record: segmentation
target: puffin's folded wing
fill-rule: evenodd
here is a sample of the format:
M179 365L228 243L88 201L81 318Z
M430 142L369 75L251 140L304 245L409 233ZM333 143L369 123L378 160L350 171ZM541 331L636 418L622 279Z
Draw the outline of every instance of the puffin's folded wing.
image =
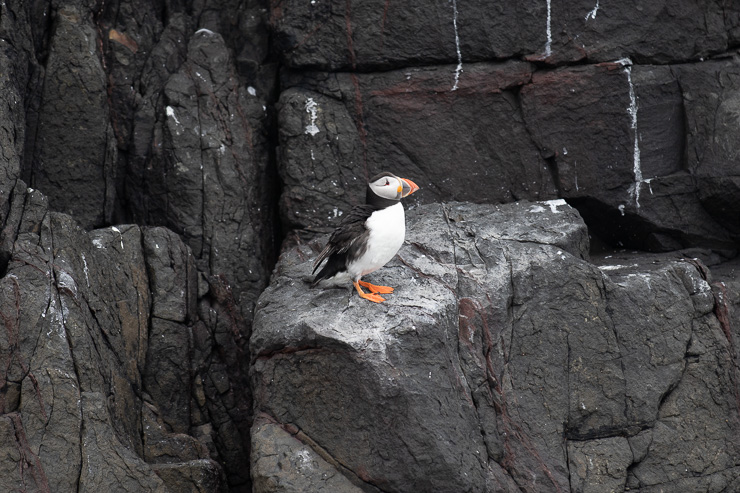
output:
M367 234L366 222L368 217L377 209L375 207L363 204L355 206L344 217L339 225L333 232L328 242L315 261L314 261L312 274L317 270L321 263L335 253L341 254L347 252L358 240Z
M336 251L330 241L320 253L313 264L312 276L316 271L321 263L333 253Z

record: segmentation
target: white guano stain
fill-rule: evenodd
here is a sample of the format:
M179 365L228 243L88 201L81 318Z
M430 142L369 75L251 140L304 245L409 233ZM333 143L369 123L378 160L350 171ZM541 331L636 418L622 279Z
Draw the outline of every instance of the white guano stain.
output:
M310 114L310 122L305 129L305 133L314 136L320 131L316 124L318 113L318 104L311 98L307 98L305 105L306 112Z
M117 227L113 226L111 227L112 231L113 231L119 234L120 240L121 249L123 250L124 248L123 237L121 232Z
M87 287L89 288L90 287L89 278L89 271L88 267L84 253L81 253L81 257L83 262L83 269L85 277Z
M457 0L451 0L453 8L453 24L455 36L456 50L458 63L455 72L455 79L454 84L451 91L455 91L458 89L459 79L460 75L463 70L462 65L462 57L459 38L457 22L458 18Z
M574 161L574 167L573 165L574 173L574 184L577 192L578 191L579 191L578 179L577 170L577 161Z
M597 0L595 7L585 16L585 20L595 20L597 13L599 9L599 0Z
M552 33L551 22L552 18L551 13L551 0L547 0L547 14L546 35L545 56L547 57L551 56L552 52L552 47L551 49L552 41Z
M180 123L176 116L175 112L173 107L169 106L166 107L166 115L174 120L176 124L180 125Z
M605 271L610 271L628 268L633 267L638 267L638 264L633 264L629 266L625 265L617 264L614 264L610 265L605 265L597 266L600 270Z
M567 202L563 199L556 199L554 200L550 200L545 202L550 208L551 212L556 214L561 212L556 208L559 206L563 206L567 205Z
M173 120L175 124L174 128L176 137L183 134L184 130L183 126L177 117L174 108L170 106L166 106L166 115Z

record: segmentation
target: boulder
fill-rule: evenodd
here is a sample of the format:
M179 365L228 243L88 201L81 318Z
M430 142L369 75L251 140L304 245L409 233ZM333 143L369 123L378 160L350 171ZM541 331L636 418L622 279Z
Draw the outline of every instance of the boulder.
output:
M675 256L640 257L624 263L601 258L589 261L587 229L577 212L562 200L494 206L454 203L419 206L408 213L407 240L396 259L366 280L397 288L382 305L361 300L349 286L322 285L311 290L311 263L321 244L305 242L283 253L270 285L259 300L250 346L254 363L252 373L256 412L265 417L252 429L253 451L270 448L266 426L277 427L300 439L282 447L284 458L306 446L326 460L317 470L332 469L364 491L592 491L716 486L717 492L740 479L740 469L735 465L740 427L736 374L730 344L716 315L712 288L702 275L700 262L686 262ZM256 491L276 491L273 485L294 482L295 468L266 467L262 455L251 459Z
M22 484L37 491L181 491L219 491L226 484L219 464L210 459L208 447L190 436L191 412L189 360L171 349L183 335L188 342L189 302L177 303L167 298L193 299L198 287L192 275L192 254L177 236L161 228L143 232L137 225L118 226L86 232L68 215L48 211L48 202L40 192L26 188L18 181L9 210L23 212L10 214L6 229L14 238L0 286L0 357L5 362L1 376L0 411L4 439L2 447L3 465L11 472L0 477L0 489L10 491ZM167 263L157 249L158 241L169 256ZM160 408L148 402L150 392ZM180 346L188 353L191 345ZM159 475L160 468L168 473Z

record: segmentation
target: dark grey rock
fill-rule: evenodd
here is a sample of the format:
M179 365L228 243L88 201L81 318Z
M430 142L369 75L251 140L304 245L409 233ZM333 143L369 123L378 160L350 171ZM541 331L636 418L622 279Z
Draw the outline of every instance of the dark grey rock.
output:
M740 5L722 0L643 5L535 0L494 6L484 2L328 2L80 0L6 1L0 5L0 491L283 491L287 490L440 491L730 491L738 480L738 283L736 254L739 236L737 133ZM408 177L423 187L410 201L409 241L398 260L373 276L399 288L383 306L368 306L345 289L304 289L316 245L300 243L329 231L362 196L365 178L384 168ZM280 229L294 249L286 248L249 347L254 306L277 256ZM446 203L453 200L493 204L520 200L565 199L580 212L594 241L592 254L583 222L561 201L502 207ZM620 244L665 255L598 252Z
M633 454L627 439L623 437L615 437L579 442L568 442L568 455L571 477L570 490L574 492L585 493L591 492L624 491L627 475L627 468L633 461Z
M305 234L330 231L348 209L364 196L364 179L386 168L416 181L421 187L410 203L425 203L452 200L494 203L562 197L577 207L594 234L611 245L659 252L697 246L713 248L731 257L737 249L736 162L732 149L739 147L731 121L735 106L734 87L739 58L731 57L720 61L684 66L635 65L630 59L549 70L536 70L534 65L521 62L467 64L466 77L455 81L454 74L442 67L419 67L372 74L285 72L279 110L280 150L278 164L284 188L280 203L283 226Z
M184 463L170 464L159 464L153 467L154 470L167 486L170 491L174 491L186 493L202 493L223 492L227 491L226 486L226 481L223 470L218 463L210 459L200 459Z
M182 433L175 433L168 431L168 426L157 413L159 408L149 403L145 402L142 408L142 417L144 450L146 462L153 464L175 464L208 458L209 454L208 448L195 437Z
M581 0L574 2L554 0L551 9L552 55L546 60L552 64L569 60L586 60L594 62L612 61L628 55L640 63L654 63L663 64L698 60L713 54L724 52L736 40L739 10L737 6L715 1L698 3L692 2L676 2L669 4L632 5L624 4L614 4L592 0Z
M162 414L162 419L172 431L179 433L188 433L190 426L192 385L190 372L191 368L191 349L192 345L190 330L188 326L170 321L152 317L149 338L147 361L144 378L145 387Z
M148 159L141 162L142 189L133 192L143 196L142 202L135 204L137 216L147 223L165 225L182 236L195 255L200 271L224 276L232 286L238 303L248 319L253 305L266 280L268 253L266 249L272 242L271 228L267 221L272 211L262 195L271 189L267 172L267 154L262 128L265 115L263 95L257 97L234 76L232 60L221 35L202 28L194 34L187 46L185 60L163 85L164 100L154 107L156 122L144 121L141 129L135 129L135 139L142 138L144 146L150 146L153 141L162 146L152 155L142 148ZM169 43L181 41L174 26ZM151 112L141 118L152 118Z
M300 245L284 253L258 306L251 343L255 408L292 434L300 433L340 467L333 468L368 491L505 491L513 483L524 491L621 491L625 488L680 488L684 485L726 485L740 476L730 457L737 457L738 410L730 345L714 312L714 295L697 264L656 256L629 263L590 264L586 229L578 214L561 200L496 206L457 204L420 206L409 213L407 241L396 259L367 279L397 288L380 306L360 299L351 289L309 288L310 265L319 245ZM265 468L254 484L276 483L274 468ZM263 427L254 425L254 449L266 447ZM698 470L707 471L703 480L695 477ZM290 472L278 477L290 482Z
M29 18L30 7L22 2L10 1L5 4L5 14L0 17L0 37L4 40L0 52L0 65L3 69L0 79L0 100L4 109L0 114L0 142L3 158L0 162L0 226L5 225L9 209L11 192L16 184L16 180L20 178L24 152L27 137L26 94L34 89L38 68L35 59L31 24ZM6 261L0 253L0 267Z
M522 100L526 122L538 146L555 162L561 196L572 201L596 233L613 244L646 250L663 251L698 245L731 250L735 247L731 236L702 206L697 188L695 174L685 168L684 140L688 134L698 139L706 139L705 129L694 125L685 126L680 80L669 67L642 67L620 62L563 69L535 74L532 83L522 88Z
M285 63L293 67L339 70L358 69L365 71L425 64L453 64L463 62L462 79L467 74L465 62L523 57L554 64L580 61L603 62L631 56L641 63L666 63L692 61L726 50L737 43L740 8L720 1L642 5L602 3L592 0L539 2L532 0L509 5L492 5L484 1L443 3L427 1L417 3L356 1L350 3L290 1L273 4L270 19L278 50Z
M325 461L326 453L322 455L315 450L316 444L306 445L300 438L307 439L302 433L292 434L265 416L258 416L255 421L252 437L252 463L255 491L266 492L293 492L297 493L308 491L330 493L359 493L363 490L352 483L335 469L339 464Z
M152 297L152 316L175 322L194 322L197 308L197 274L194 263L194 259L188 247L184 245L179 237L171 231L165 228L145 228L143 238L143 245L151 287Z
M683 101L687 126L695 130L687 134L687 167L695 178L700 202L714 220L728 230L736 240L740 234L740 211L737 200L740 196L740 166L738 162L739 143L737 133L732 130L736 121L733 116L737 114L740 103L736 89L740 83L740 61L737 57L708 62L692 66L676 66L677 77L683 90Z
M507 202L518 199L533 200L555 198L557 194L551 171L529 136L515 92L508 90L526 84L532 77L532 66L522 61L500 64L474 64L468 70L468 79L455 87L454 75L442 67L411 68L378 74L312 73L285 77L287 89L282 92L279 105L280 149L279 168L285 187L280 201L284 227L316 230L335 225L357 200L363 200L366 179L387 168L416 182L422 188L411 197L412 203L425 203L443 200L459 200L479 202Z
M740 261L735 259L729 262L712 266L712 286L716 301L715 310L723 330L735 349L735 361L740 361L740 326Z
M111 221L115 196L115 167L117 150L108 110L106 78L98 50L97 31L86 11L69 5L57 11L45 70L30 182L32 186L41 189L49 198L52 208L75 216L84 227L91 229Z
M232 293L223 279L215 277L210 279L210 292L208 297L200 301L198 313L200 319L192 328L193 342L192 367L193 403L191 407L191 422L200 441L208 446L212 457L222 465L227 475L230 491L251 491L250 470L245 466L249 460L249 429L252 417L252 394L249 390L248 373L249 369L248 340L241 331L247 325L241 315Z
M68 216L47 211L47 202L39 192L25 188L20 180L12 199L24 202L23 213L11 230L15 234L7 270L0 283L0 356L9 363L3 372L0 411L4 436L14 436L13 441L3 441L2 456L14 459L13 473L0 478L0 489L11 491L17 484L36 485L39 491L158 491L222 491L226 483L220 466L209 458L209 449L196 438L172 431L190 431L189 329L185 324L152 316L151 299L179 298L181 312L169 311L176 320L188 321L188 292L197 290L196 282L185 274L193 260L180 238L160 228L148 229L145 238L138 226L118 226L86 233ZM155 413L142 399L142 390L151 387L162 406ZM186 335L180 353L172 350L179 334ZM156 242L160 240L166 256L156 251ZM144 259L150 249L153 258ZM160 479L159 468L166 471Z
M126 492L143 486L148 491L156 491L160 483L137 455L141 453L139 412L132 412L139 401L135 389L142 387L138 369L143 367L148 323L148 291L138 228L124 228L89 236L85 235L68 216L51 213L43 214L43 201L32 201L37 192L29 192L26 198L26 209L3 283L2 307L4 332L1 350L9 364L3 378L16 384L20 397L3 402L2 413L17 412L21 419L15 422L17 433L38 456L34 475L37 485L41 476L48 485L46 491L99 490L102 470L120 470L119 480ZM119 262L109 262L111 251L120 253ZM82 466L91 460L90 468Z
M129 493L138 492L148 492L165 493L169 491L160 477L138 456L120 443L111 425L105 397L98 392L82 392L81 397L81 408L83 419L81 438L82 463L80 467L78 491L88 493L104 490ZM115 483L111 484L110 476L115 478ZM53 491L69 491L65 488Z

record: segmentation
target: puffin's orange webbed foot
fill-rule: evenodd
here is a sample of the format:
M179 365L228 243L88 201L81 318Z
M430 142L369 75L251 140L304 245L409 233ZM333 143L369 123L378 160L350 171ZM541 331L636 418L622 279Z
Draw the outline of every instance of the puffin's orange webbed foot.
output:
M386 300L377 294L371 293L365 293L361 288L359 282L352 282L357 291L360 297L376 303L380 303Z
M373 284L361 280L358 281L359 285L364 287L368 289L372 293L389 294L393 292L394 288L386 286L373 285Z

